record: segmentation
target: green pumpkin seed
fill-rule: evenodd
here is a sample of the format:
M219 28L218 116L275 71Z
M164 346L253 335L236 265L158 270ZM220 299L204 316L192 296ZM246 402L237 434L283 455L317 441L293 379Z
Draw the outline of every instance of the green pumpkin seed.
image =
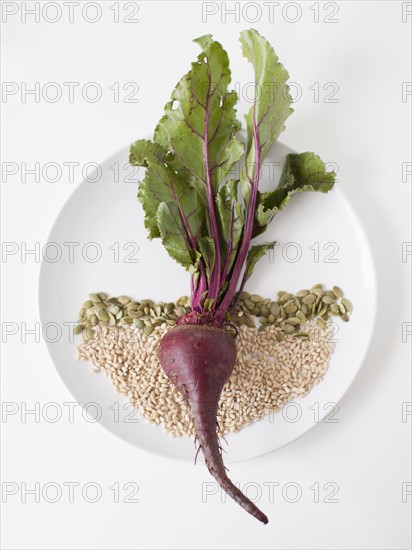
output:
M259 303L263 301L263 298L261 296L254 294L252 295L251 295L249 299L253 302L255 303Z
M332 303L329 308L331 312L335 313L339 313L339 308L338 304L334 303Z
M353 307L351 303L348 299L344 298L341 299L341 304L346 308L347 312L351 313L353 311Z
M83 303L83 308L89 309L93 307L93 302L90 300L88 300Z
M278 315L279 311L279 307L277 303L275 302L271 302L270 305L270 313L276 317Z
M123 319L123 323L124 321L126 324L130 324L129 325L133 323L133 319L130 317L123 317L122 321Z
M152 333L154 329L153 326L149 325L151 326L146 326L143 330L144 335L148 336Z
M328 309L326 306L322 306L320 310L318 311L318 315L321 317L325 315L327 313Z
M112 305L107 308L107 310L108 312L114 315L118 315L116 314L119 313L120 309L120 307L115 305Z
M313 290L318 289L323 289L323 284L319 283L320 284L316 284L311 288L311 292L313 292Z
M99 292L98 295L101 301L103 301L107 300L108 296L107 293L101 292Z
M91 324L92 325L94 326L98 324L98 317L94 314L90 316L89 315L89 320Z
M132 318L133 319L141 317L143 314L143 312L139 312L132 310L128 310L128 316Z
M347 313L347 311L343 303L340 303L339 306L340 313L343 315Z
M304 304L309 305L313 304L316 300L316 296L314 294L310 293L311 294L306 295L302 300Z
M107 312L106 311L97 309L96 312L96 314L99 320L102 321L107 321L109 320L109 316Z
M309 290L304 289L299 291L296 294L297 297L302 298L308 294L309 294Z
M333 286L332 291L334 295L338 298L343 298L344 295L342 290L341 288L337 286Z
M285 322L292 325L299 325L301 322L300 318L296 317L291 317L287 319L286 320Z
M334 301L334 299L327 295L326 295L322 297L322 300L324 304L332 304Z
M74 326L73 330L73 334L76 335L80 334L83 330L85 328L81 325L76 325L78 326Z
M285 293L281 296L280 301L283 305L284 304L289 301L292 297L293 296L289 293Z
M325 292L324 291L322 288L314 288L311 290L312 294L313 294L319 297L319 296L323 296Z
M182 296L176 301L176 305L179 307L185 306L188 300L188 297L186 296Z
M93 339L95 335L94 330L91 328L87 328L85 332L85 336L87 340Z
M302 325L303 324L307 322L307 319L303 311L299 311L296 313L296 317L300 319Z
M284 308L285 312L289 314L291 313L295 313L298 309L296 305L292 304Z
M101 300L98 294L94 293L90 293L89 296L90 300L95 303L98 302L102 301Z
M347 322L351 319L350 318L348 314L345 314L341 316L341 320L345 322Z

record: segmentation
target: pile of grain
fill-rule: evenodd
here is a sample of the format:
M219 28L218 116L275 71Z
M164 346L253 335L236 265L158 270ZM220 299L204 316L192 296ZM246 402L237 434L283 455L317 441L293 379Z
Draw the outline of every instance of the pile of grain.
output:
M217 417L220 433L236 432L243 427L262 418L268 412L277 410L295 397L306 395L314 385L321 381L327 369L333 349L329 328L320 329L315 320L306 327L308 338L286 336L279 341L279 329L271 325L261 331L244 326L240 327L237 339L238 357L234 370L222 393ZM103 371L109 378L117 391L127 396L131 403L146 420L163 426L172 436L193 435L194 431L188 408L184 400L162 371L157 356L157 350L160 339L171 327L164 324L155 328L150 336L135 326L121 323L115 327L100 326L93 337L78 346L78 359L90 361L94 372Z

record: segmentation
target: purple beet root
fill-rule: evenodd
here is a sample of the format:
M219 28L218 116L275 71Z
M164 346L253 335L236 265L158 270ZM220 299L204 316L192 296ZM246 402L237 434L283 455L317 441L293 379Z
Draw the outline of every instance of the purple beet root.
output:
M183 324L174 328L165 335L161 341L159 349L159 357L161 366L170 379L189 403L200 448L201 448L209 471L219 484L221 488L248 512L266 525L268 518L236 487L228 477L223 461L217 431L217 421L216 417L219 400L223 387L231 374L236 360L236 346L234 338L222 329L207 324L203 325Z

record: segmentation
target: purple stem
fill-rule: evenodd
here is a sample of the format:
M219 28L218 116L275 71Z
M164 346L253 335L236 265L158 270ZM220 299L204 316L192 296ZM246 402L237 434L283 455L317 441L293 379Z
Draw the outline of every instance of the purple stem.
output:
M232 202L231 214L229 228L229 239L227 251L227 254L221 278L221 281L224 282L226 278L228 271L231 257L233 249L233 236L234 214L234 206Z
M208 298L213 299L215 305L220 288L220 273L221 269L220 246L219 233L216 214L213 190L213 185L210 166L209 151L209 139L208 135L209 123L210 84L210 74L209 77L209 83L206 100L205 109L204 147L204 156L206 172L206 187L208 206L208 212L212 238L214 242L215 252L215 260L209 283Z
M259 180L260 166L260 159L261 151L258 130L255 118L253 124L254 132L255 158L255 168L249 204L248 206L246 224L241 246L240 251L236 259L233 270L226 293L219 307L216 317L217 321L221 323L226 311L228 310L235 294L237 286L250 246L254 222L254 217Z

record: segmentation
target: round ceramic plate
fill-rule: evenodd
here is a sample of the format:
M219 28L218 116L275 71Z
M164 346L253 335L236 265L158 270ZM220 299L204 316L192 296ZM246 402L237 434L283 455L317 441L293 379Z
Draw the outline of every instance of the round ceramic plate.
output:
M125 148L87 176L66 202L51 231L41 267L39 295L41 321L43 326L48 323L47 344L54 365L72 395L93 416L112 433L143 449L171 457L193 460L194 446L190 438L170 438L160 427L147 423L136 416L124 397L116 393L108 379L102 374L91 374L88 364L75 359L75 349L81 337L72 337L70 324L76 321L79 308L90 292L103 291L113 295L128 295L136 299L152 298L157 301L173 301L178 297L189 292L189 275L169 257L159 240L149 241L144 226L142 208L136 199L137 181L143 177L143 170L128 165L128 148ZM259 261L246 290L268 297L275 297L278 290L296 291L321 282L328 287L338 284L355 306L349 323L338 322L331 336L336 342L336 349L324 380L304 398L294 400L292 404L235 434L227 435L227 454L224 459L229 463L260 456L291 442L309 430L325 417L331 422L339 419L338 402L351 384L362 364L372 335L376 307L376 281L371 253L362 225L337 184L330 193L299 193L286 208L278 214L263 238L279 242L274 251ZM261 189L266 190L276 187L285 157L291 150L278 142L273 148L263 167ZM61 338L56 337L55 325L61 326Z

